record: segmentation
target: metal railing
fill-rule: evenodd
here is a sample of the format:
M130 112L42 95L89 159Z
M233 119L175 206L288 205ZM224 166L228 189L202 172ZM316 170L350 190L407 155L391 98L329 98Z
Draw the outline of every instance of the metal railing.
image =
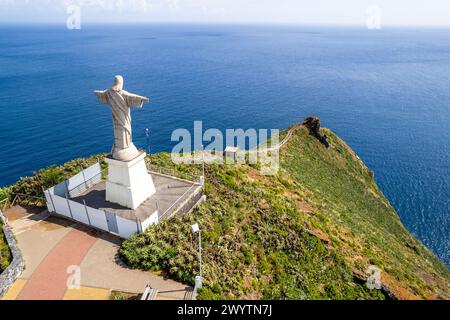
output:
M200 180L201 175L195 175L190 173L178 171L179 170L155 166L148 161L146 162L148 171L161 174L179 178L180 179L187 180L191 182L198 183Z
M15 193L11 195L14 196L12 202L9 197L0 201L0 210L4 211L12 207L16 204L27 205L41 206L45 206L46 204L45 198L37 196L33 196L25 194L19 193Z
M178 209L180 204L189 198L188 195L195 189L200 187L200 185L196 184L194 184L187 190L167 209L161 214L159 214L158 218L160 221L164 219L168 218Z
M10 202L9 198L10 197L6 198L0 201L0 210L4 211L5 210L11 206L9 206Z
M102 172L100 172L100 173L96 175L89 179L83 181L83 182L67 191L70 198L72 198L82 193L87 190L98 182L102 179Z

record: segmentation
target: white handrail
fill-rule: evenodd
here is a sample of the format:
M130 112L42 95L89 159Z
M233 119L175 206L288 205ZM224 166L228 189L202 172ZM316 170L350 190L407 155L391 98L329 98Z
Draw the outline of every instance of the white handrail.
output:
M187 194L193 189L199 187L199 185L194 184L187 190L183 193L183 195L178 198L164 213L159 216L159 220L160 220L176 205L184 198L186 194Z

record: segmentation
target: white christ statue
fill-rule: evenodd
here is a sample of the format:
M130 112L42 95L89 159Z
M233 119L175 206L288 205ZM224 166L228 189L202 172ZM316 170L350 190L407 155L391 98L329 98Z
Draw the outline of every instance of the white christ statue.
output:
M133 107L142 108L143 104L149 102L148 98L130 93L124 90L123 89L123 80L122 76L116 76L114 86L104 91L94 91L100 103L107 104L111 107L113 120L114 132L114 144L112 150L112 158L121 161L129 161L137 157L139 153L132 141L131 117L130 108Z

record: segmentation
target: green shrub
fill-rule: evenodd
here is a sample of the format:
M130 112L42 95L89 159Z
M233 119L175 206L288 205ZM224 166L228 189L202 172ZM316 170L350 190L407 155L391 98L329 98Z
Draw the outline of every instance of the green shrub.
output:
M62 167L53 166L46 169L40 172L41 179L41 183L44 189L47 189L58 184L66 179L64 168Z
M241 248L241 251L244 257L244 262L248 265L252 263L254 258L253 252L251 250L248 246L244 244Z
M2 201L6 199L11 198L12 190L12 188L10 187L2 187L4 188L0 188L0 201ZM1 210L1 206L0 204L0 208Z

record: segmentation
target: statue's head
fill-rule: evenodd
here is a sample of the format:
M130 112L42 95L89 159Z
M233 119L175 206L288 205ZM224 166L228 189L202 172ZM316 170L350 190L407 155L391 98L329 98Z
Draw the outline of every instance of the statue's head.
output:
M116 75L115 78L114 82L114 86L111 88L114 90L119 91L123 90L123 77L119 75Z

